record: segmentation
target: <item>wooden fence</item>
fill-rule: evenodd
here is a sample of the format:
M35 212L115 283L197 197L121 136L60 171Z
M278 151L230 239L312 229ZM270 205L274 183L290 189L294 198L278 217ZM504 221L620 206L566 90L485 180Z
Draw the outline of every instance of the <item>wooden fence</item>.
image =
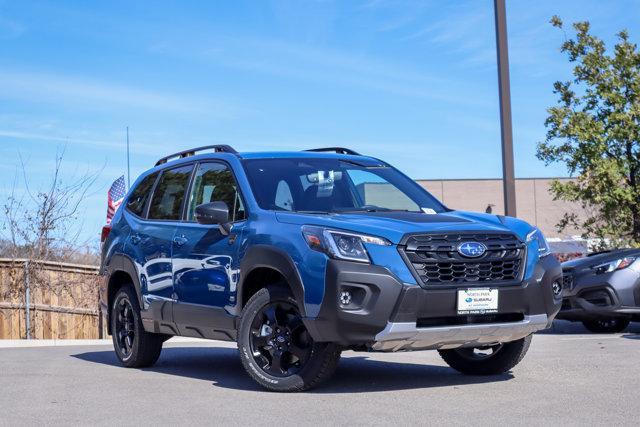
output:
M99 275L97 266L82 265L56 262L19 259L0 259L0 339L93 339L106 337L106 328L100 316L98 298Z

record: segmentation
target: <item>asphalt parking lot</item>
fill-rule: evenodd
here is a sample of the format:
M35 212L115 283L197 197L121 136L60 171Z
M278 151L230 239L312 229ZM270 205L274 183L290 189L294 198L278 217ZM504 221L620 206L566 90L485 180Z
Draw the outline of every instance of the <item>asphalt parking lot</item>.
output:
M495 377L469 377L458 374L443 363L436 352L381 354L345 352L335 377L323 387L301 394L281 394L262 391L243 372L234 344L215 342L168 342L158 364L151 369L137 370L121 368L109 345L74 346L0 349L0 424L144 424L275 424L434 424L439 423L494 425L498 423L539 424L636 424L640 398L640 324L634 324L623 334L593 335L578 326L558 321L553 330L535 336L529 354L511 373Z

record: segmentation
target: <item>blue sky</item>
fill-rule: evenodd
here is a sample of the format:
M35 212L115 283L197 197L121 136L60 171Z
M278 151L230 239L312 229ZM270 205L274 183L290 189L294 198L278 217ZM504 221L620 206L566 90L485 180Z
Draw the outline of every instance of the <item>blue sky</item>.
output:
M95 190L84 205L84 236L92 237L104 221L107 187L127 169L124 152L125 126L130 126L132 149L132 180L161 156L190 147L213 143L228 143L241 151L297 149L338 145L383 158L416 178L460 178L499 177L501 172L493 7L492 0L457 1L453 2L374 0L365 1L101 2L0 1L0 200L5 200L23 157L31 188L44 187L50 178L56 151L66 145L64 167L66 175L102 168ZM551 83L570 77L570 67L558 48L565 36L547 22L556 13L566 22L590 20L595 33L611 43L616 32L627 27L634 42L640 37L640 1L540 1L507 0L516 172L519 177L566 175L562 166L546 167L535 159L535 144L544 138L545 109L555 103Z

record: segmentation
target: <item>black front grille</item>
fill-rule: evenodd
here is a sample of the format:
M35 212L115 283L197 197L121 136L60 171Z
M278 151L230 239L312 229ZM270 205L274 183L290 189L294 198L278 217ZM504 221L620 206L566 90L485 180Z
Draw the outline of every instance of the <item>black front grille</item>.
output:
M412 235L405 238L400 248L406 259L424 285L443 285L463 283L497 284L516 281L520 278L524 265L525 245L513 235L508 233L452 233L448 234L428 234ZM466 257L460 254L457 249L460 244L466 242L481 242L488 248L482 256L475 258Z

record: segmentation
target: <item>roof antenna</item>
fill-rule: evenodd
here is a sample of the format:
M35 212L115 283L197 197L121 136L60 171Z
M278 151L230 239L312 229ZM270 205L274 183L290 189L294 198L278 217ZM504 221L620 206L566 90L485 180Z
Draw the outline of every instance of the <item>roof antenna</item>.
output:
M127 167L127 187L129 190L130 186L130 160L129 139L129 128L130 127L126 126L126 147Z

